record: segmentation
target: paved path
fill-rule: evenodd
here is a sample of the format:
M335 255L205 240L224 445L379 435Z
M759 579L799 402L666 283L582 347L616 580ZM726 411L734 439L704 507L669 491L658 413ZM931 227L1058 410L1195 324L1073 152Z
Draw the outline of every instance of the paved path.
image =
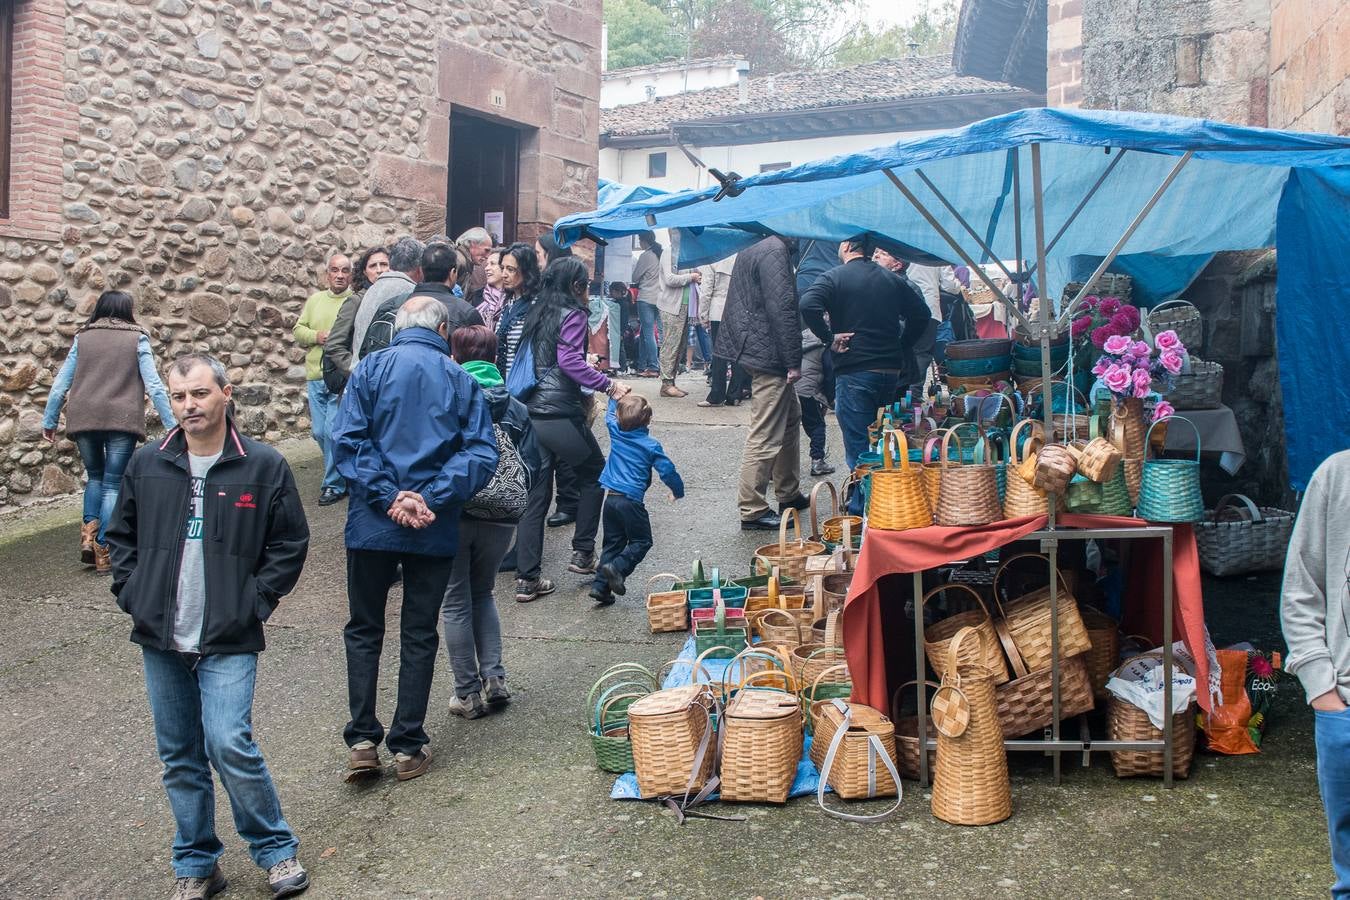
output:
M1313 768L1310 719L1289 688L1261 757L1199 758L1190 780L1166 793L1156 781L1117 781L1103 757L1089 771L1067 764L1064 785L1053 785L1046 759L1021 754L1013 760L1014 817L989 829L960 829L933 819L923 790L909 783L901 813L881 827L846 824L825 817L808 798L781 807L747 807L745 824L693 820L681 827L659 807L607 800L611 777L595 769L582 723L584 694L600 670L623 659L658 665L678 652L681 636L648 634L640 596L629 596L608 610L593 610L579 578L561 571L567 529L549 531L547 573L562 581L558 594L526 607L511 602L507 576L499 582L510 684L517 697L506 713L470 723L447 715L448 671L438 672L428 724L436 757L428 776L400 786L391 776L365 789L341 784L346 697L341 629L345 619L343 508L309 506L313 543L303 580L269 623L254 715L256 730L315 882L311 897L575 896L767 897L867 896L1324 896L1331 875ZM47 514L48 530L0 542L0 759L0 897L146 897L167 893L172 823L161 786L137 651L105 585L75 563L78 512ZM657 399L654 427L691 487L678 506L650 494L657 545L636 578L685 566L694 554L739 570L759 540L736 529L735 484L747 410L695 408L702 385L685 401ZM1274 578L1209 587L1210 621L1218 639L1276 640ZM217 813L231 897L267 897L266 885L234 834L222 791ZM307 503L317 496L319 468L310 444L289 445ZM397 645L387 645L380 708L391 712Z

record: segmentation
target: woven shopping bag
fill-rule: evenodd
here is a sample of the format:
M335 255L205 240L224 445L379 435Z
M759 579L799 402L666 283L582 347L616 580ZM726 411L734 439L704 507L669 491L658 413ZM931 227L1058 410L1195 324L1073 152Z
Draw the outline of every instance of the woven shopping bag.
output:
M936 817L954 825L986 825L1006 820L1012 813L1011 790L1002 730L998 720L993 675L985 667L959 663L959 650L965 640L980 640L974 629L962 629L949 647L946 674L932 701L930 712L937 739L936 763L931 796L931 809Z
M1200 521L1205 516L1200 481L1200 441L1199 432L1190 420L1177 416L1170 416L1155 421L1146 432L1145 451L1137 509L1138 517L1154 522L1187 523ZM1196 433L1196 446L1194 459L1149 458L1152 431L1160 424L1170 425L1171 421L1185 421Z
M930 526L932 522L932 515L920 470L910 464L907 440L903 433L893 430L885 431L881 466L871 472L871 493L868 510L868 527L882 530L897 531ZM890 448L894 444L898 466L892 460Z

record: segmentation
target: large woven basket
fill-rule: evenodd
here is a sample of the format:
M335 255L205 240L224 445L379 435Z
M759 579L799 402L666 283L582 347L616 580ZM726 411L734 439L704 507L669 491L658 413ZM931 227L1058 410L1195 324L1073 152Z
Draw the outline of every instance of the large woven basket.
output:
M1190 360L1190 372L1176 375L1174 388L1167 394L1167 399L1178 411L1215 409L1221 406L1224 371L1222 365L1216 362L1205 361L1192 356Z
M930 599L947 591L964 592L973 597L977 608L955 613L924 628L924 648L927 659L940 679L944 674L950 645L957 634L964 628L972 628L982 633L983 641L966 641L962 644L960 661L967 664L980 665L988 669L998 685L1010 679L1008 667L999 649L993 619L982 596L968 584L952 583L936 587L924 594L920 604L925 607Z
M894 727L885 714L868 706L848 702L843 699L819 700L812 704L812 717L817 722L810 755L820 773L821 783L817 792L818 803L830 815L850 821L875 822L889 818L898 809L902 792L896 761ZM823 804L826 784L844 800L895 796L898 800L886 810L874 815L853 814L831 809Z
M1198 522L1205 515L1200 483L1200 440L1198 431L1190 420L1175 416L1170 416L1154 422L1149 428L1148 434L1161 423L1184 421L1194 429L1196 434L1196 446L1194 459L1146 459L1143 464L1137 511L1138 517L1155 522L1182 523Z
M755 564L757 569L763 565L778 568L783 575L798 581L805 580L806 561L809 557L826 553L826 547L822 542L803 539L800 516L797 510L789 506L783 510L780 522L779 539L777 543L758 547L755 552ZM795 541L789 541L787 536L789 518L792 522L796 535ZM766 573L770 570L761 570Z
M722 750L720 795L722 800L779 803L786 802L795 776L803 742L801 713L797 698L788 692L761 688L750 689L744 686L727 705L722 721ZM749 682L775 673L762 672L750 677Z
M1164 737L1163 731L1153 726L1146 712L1112 694L1107 709L1108 739L1115 741L1161 741ZM1187 778L1194 754L1196 739L1195 705L1173 711L1173 749L1172 772L1174 778ZM1152 776L1161 777L1164 773L1164 753L1160 750L1111 751L1112 765L1118 777ZM1139 658L1162 657L1159 653L1151 652L1123 661L1120 670Z
M1009 450L1004 501L1004 515L1009 518L1044 515L1049 511L1049 497L1021 472L1021 466L1030 458L1034 458L1043 442L1043 430L1039 424L1029 420L1023 420L1014 427L1009 439ZM1022 450L1018 450L1018 438L1022 430L1031 427L1033 435Z
M1104 686L1119 662L1120 652L1119 624L1113 618L1090 606L1083 606L1080 610L1091 644L1085 659L1095 698L1100 702L1108 696Z
M1002 518L1002 507L1000 502L995 467L987 461L989 455L987 441L981 431L977 439L976 461L969 464L953 463L948 456L949 442L956 436L959 445L960 440L953 428L944 435L939 461L939 498L935 513L936 523L945 526L974 526L985 525Z
M932 522L932 513L920 469L910 464L907 440L902 432L889 430L885 433L882 451L882 467L872 469L870 495L868 505L868 527L882 530L897 531L930 526ZM890 448L893 442L897 448L898 466L894 464Z
M700 789L714 774L713 716L717 709L717 699L707 684L692 684L658 691L641 698L628 708L629 729L640 796L647 798L688 793Z
M1013 669L1014 678L996 688L999 724L1006 738L1016 738L1047 727L1055 720L1053 698L1053 670L1029 671L1002 622L997 622L996 630ZM1062 658L1060 668L1060 718L1064 719L1089 712L1095 707L1092 687L1084 655Z
M1002 731L998 717L993 674L983 667L959 664L959 644L976 636L972 629L960 631L949 648L947 674L932 702L932 718L937 734L937 754L931 796L932 813L939 819L957 825L986 825L1002 821L1012 815L1011 791Z
M1150 329L1154 335L1167 330L1174 331L1189 352L1198 352L1203 342L1203 320L1199 311L1191 302L1178 298L1160 303L1149 311L1147 318Z
M1194 527L1201 565L1208 573L1220 577L1264 571L1277 571L1283 567L1295 517L1295 513L1273 507L1258 507L1250 498L1240 494L1225 495Z
M995 576L993 596L1007 624L1008 632L1030 671L1034 672L1050 668L1053 659L1050 590L1049 586L1031 591L1005 603L1000 600L1000 581L1013 563L1021 559L1038 559L1051 569L1048 558L1034 553L1016 554L1004 561ZM1091 650L1091 642L1074 597L1061 572L1054 568L1053 575L1060 582L1057 594L1059 651L1061 660Z

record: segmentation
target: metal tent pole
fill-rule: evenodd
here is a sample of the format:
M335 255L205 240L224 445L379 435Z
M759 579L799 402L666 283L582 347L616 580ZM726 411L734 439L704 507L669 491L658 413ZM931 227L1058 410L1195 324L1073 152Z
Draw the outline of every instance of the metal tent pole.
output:
M1013 275L1004 265L998 255L994 252L921 169L916 168L915 173L963 228L982 250L998 267L1010 282L1015 282Z
M1101 175L1080 201L1046 246L1047 254L1051 252L1088 203L1095 195L1105 181L1128 151L1123 149L1118 151ZM1031 270L1033 275L1036 270L1034 265Z

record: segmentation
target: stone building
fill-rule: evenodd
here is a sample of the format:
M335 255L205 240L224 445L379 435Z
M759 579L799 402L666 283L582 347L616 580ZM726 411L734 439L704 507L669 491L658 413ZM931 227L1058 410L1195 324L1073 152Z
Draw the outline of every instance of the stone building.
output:
M561 215L592 207L595 198L602 0L459 0L0 0L0 54L10 81L10 102L0 155L0 505L76 489L80 467L73 445L40 441L40 417L48 386L99 290L114 287L130 291L162 361L189 349L209 350L224 359L237 386L241 426L269 440L308 429L302 351L294 346L289 330L332 249L355 252L407 232L423 237L499 220L506 239L531 239Z

